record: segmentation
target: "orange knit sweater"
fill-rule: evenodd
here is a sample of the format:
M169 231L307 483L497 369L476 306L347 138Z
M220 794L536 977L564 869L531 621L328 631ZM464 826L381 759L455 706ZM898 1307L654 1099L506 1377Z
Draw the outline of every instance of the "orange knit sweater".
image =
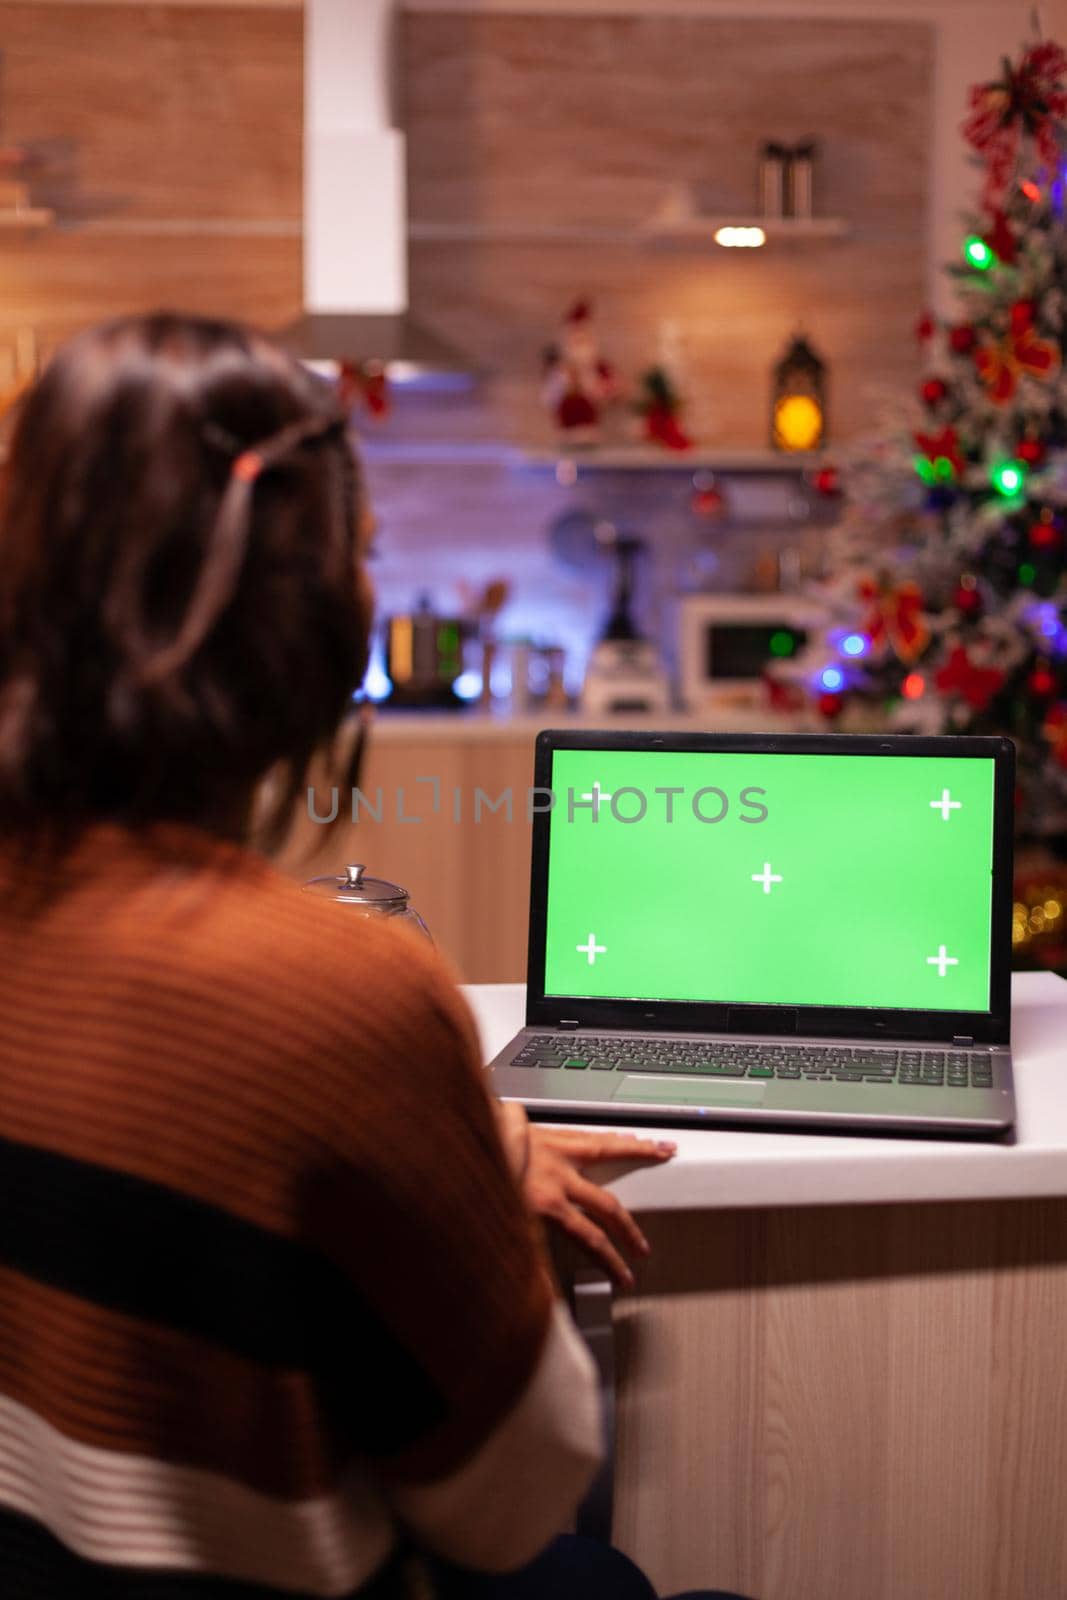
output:
M303 893L252 853L181 826L140 833L98 826L57 866L0 857L0 1592L14 1600L175 1600L406 1594L409 1549L423 1545L475 1566L506 1567L528 1558L572 1508L596 1460L597 1418L589 1361L554 1299L527 1214L506 1165L481 1077L471 1018L439 959L414 937Z

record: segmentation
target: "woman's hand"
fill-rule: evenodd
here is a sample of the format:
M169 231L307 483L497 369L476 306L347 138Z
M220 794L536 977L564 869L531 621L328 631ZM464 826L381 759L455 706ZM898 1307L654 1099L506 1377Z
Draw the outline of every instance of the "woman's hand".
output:
M662 1164L676 1153L676 1145L668 1141L652 1141L629 1135L578 1130L534 1124L527 1128L527 1160L521 1187L532 1210L574 1239L598 1266L602 1266L618 1288L632 1288L635 1280L624 1256L646 1258L650 1247L631 1215L614 1194L586 1176L585 1169L596 1164L635 1165Z

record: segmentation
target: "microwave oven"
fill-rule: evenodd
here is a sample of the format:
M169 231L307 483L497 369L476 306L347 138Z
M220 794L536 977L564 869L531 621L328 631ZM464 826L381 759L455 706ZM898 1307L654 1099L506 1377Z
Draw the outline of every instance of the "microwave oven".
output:
M826 610L807 596L776 592L751 594L701 593L682 596L678 603L678 648L679 690L687 708L693 710L758 698L762 692L764 668L771 662L785 663L800 655L829 622Z

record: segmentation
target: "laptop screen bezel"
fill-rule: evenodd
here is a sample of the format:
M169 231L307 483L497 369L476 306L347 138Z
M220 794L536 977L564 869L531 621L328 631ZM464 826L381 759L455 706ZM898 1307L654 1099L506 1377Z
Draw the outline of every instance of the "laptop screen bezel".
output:
M545 995L548 878L551 808L537 809L533 817L526 1023L530 1026L550 1027L565 1022L593 1028L635 1028L720 1033L880 1037L946 1040L973 1038L976 1043L1006 1044L1010 1038L1012 878L1015 747L1007 738L976 736L661 733L547 729L536 739L534 782L539 800L550 792L555 751L578 750L625 752L808 754L993 760L994 766L993 858L991 884L990 1004L989 1011L922 1011L902 1008L810 1006Z

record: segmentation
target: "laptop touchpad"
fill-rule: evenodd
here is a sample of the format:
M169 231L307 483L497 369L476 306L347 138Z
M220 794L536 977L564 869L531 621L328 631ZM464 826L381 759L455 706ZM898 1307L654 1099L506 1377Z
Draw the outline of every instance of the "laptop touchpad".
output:
M612 1096L612 1100L661 1104L705 1104L710 1106L742 1103L751 1105L761 1102L766 1092L767 1082L722 1081L703 1077L698 1081L658 1076L627 1074Z

